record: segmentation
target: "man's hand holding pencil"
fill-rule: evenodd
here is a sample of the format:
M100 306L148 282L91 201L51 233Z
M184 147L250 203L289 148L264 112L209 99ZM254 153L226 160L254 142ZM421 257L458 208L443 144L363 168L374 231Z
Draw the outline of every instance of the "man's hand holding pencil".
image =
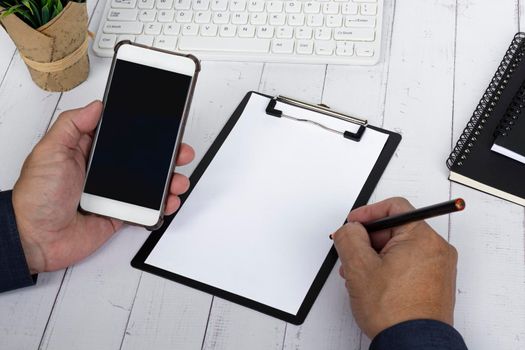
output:
M420 319L432 319L452 325L455 299L455 290L457 255L455 248L442 238L425 221L415 221L404 225L386 229L370 234L361 223L368 223L379 219L413 211L413 206L404 198L391 198L375 204L359 208L351 212L348 217L348 223L332 235L341 263L340 274L345 279L353 314L360 327L371 340L381 331L404 321Z

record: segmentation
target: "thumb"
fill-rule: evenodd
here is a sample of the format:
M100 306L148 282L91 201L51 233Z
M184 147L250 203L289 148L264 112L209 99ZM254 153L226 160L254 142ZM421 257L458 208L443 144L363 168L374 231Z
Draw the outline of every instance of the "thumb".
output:
M348 272L346 267L351 267L351 271L362 270L369 270L381 262L381 260L379 256L372 246L368 233L364 227L358 223L349 222L342 227L332 235L336 249L346 273Z
M48 138L54 141L62 144L68 147L73 148L77 146L82 136L91 132L96 128L102 112L102 103L99 101L93 101L93 102L82 108L66 111L61 114L48 133Z

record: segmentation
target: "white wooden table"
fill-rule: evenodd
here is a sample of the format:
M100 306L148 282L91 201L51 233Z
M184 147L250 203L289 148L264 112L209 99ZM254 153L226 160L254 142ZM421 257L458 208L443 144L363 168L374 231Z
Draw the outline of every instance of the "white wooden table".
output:
M380 65L369 67L218 62L204 62L185 139L195 147L198 161L243 95L249 90L288 95L314 102L322 102L336 109L370 119L371 123L402 133L403 140L370 201L397 195L404 195L418 207L459 196L466 199L469 209L462 214L430 220L431 225L459 250L456 316L456 325L471 349L525 349L525 210L521 207L449 182L445 160L485 89L514 34L525 27L525 2L517 0L433 0L405 1L385 0L384 50ZM367 349L369 341L359 330L352 317L344 284L334 269L304 324L295 326L172 282L131 268L129 262L148 235L145 230L130 227L123 230L91 257L63 271L40 274L37 286L0 295L0 349L7 349L266 349ZM0 189L10 189L17 179L23 160L61 111L80 106L102 96L111 60L98 58L91 53L91 71L88 81L72 91L61 94L42 91L33 84L25 66L5 32L0 30ZM105 0L88 1L92 31L97 28ZM183 170L189 174L195 163Z

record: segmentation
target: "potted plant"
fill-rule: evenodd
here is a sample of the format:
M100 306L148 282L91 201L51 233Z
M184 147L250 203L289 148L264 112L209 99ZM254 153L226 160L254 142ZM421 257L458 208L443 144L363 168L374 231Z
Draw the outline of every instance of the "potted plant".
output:
M88 41L88 19L85 1L77 2L65 0L0 0L0 23L5 29L15 44L27 66L34 82L43 89L49 91L68 91L86 80L89 72Z

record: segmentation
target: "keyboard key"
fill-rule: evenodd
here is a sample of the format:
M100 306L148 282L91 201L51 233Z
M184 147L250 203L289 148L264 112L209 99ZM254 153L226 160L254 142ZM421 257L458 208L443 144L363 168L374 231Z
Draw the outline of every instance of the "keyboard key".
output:
M116 42L117 36L112 34L104 34L100 36L99 43L99 47L102 48L113 49L114 46Z
M355 15L351 16L347 16L345 20L345 26L348 27L365 27L374 28L376 23L376 21L375 17L367 16L362 16Z
M179 41L179 49L189 51L207 51L230 52L266 53L269 52L271 39L256 39L224 38L218 39L214 37L181 37Z
M373 16L376 15L377 11L377 5L375 4L362 4L360 9L360 13L363 15Z
M233 37L235 36L237 27L233 25L229 24L227 25L221 25L219 31L220 36L225 37Z
M119 9L117 10L113 9L108 12L108 16L107 18L108 20L117 21L135 21L137 18L138 14L138 10L134 9Z
M334 31L334 40L351 41L373 41L375 37L375 33L373 29L363 28L347 28L343 29L338 29Z
M296 29L296 33L295 37L298 39L311 39L313 34L313 29L308 27L300 27Z
M354 44L353 42L343 41L337 41L336 44L336 55L345 56L352 56L354 51Z
M153 46L154 38L153 36L145 35L140 35L136 37L135 42L135 43L147 46Z
M139 15L139 17L140 21L145 22L151 22L155 20L157 12L155 11L157 10L142 10Z
M143 24L139 22L106 22L103 28L103 32L109 34L142 34Z
M175 0L174 7L177 10L190 10L191 6L191 0Z
M158 35L161 33L162 29L162 24L158 23L149 23L145 25L144 32L147 35Z
M214 11L226 11L228 3L228 1L226 0L212 0L211 5L211 9Z
M273 27L265 25L257 27L257 36L260 38L272 38L274 33L274 27Z
M138 8L141 9L153 9L154 5L154 0L138 0Z
M232 24L243 25L248 23L248 13L233 13L231 17L231 22Z
M308 15L307 18L306 22L307 26L312 27L319 27L323 25L324 21L324 16L322 15Z
M134 42L135 40L135 36L133 35L123 34L125 35L119 35L117 39L117 43L123 41L130 40L128 41Z
M269 1L267 4L267 10L269 13L273 13L275 12L279 13L282 12L283 8L283 2L281 1Z
M154 47L166 50L170 50L171 51L175 50L176 45L177 41L177 37L171 36L157 36L155 39L154 46L153 44Z
M288 13L300 13L301 11L301 3L297 1L286 1L285 4L285 11Z
M162 10L158 12L158 21L161 22L173 22L175 11L173 10Z
M294 46L294 42L293 40L279 39L274 39L272 42L272 52L277 53L287 53L289 54L293 53Z
M137 0L112 0L111 5L111 7L116 9L117 8L130 9L135 8Z
M342 26L342 16L340 15L330 15L326 17L326 26L331 28L340 27Z
M254 25L262 25L266 24L267 14L265 13L254 13L250 15L250 23Z
M294 26L300 26L304 25L305 17L305 15L303 14L291 14L289 15L288 16L288 24Z
M269 17L269 24L274 26L278 26L283 25L286 23L286 15L283 13L271 13Z
M231 0L230 5L230 11L244 11L246 7L246 1L244 0Z
M217 24L225 24L229 23L229 18L230 14L226 12L218 12L213 14L213 22Z
M169 24L164 24L163 29L164 36L165 35L178 35L180 32L181 25L176 23L171 23Z
M315 39L320 40L330 40L331 38L332 31L330 28L326 28L322 27L324 28L316 28L315 31L314 35Z
M194 12L190 11L180 10L182 11L177 11L175 17L176 22L181 23L189 23L192 21L193 13Z
M372 57L374 54L374 50L373 46L364 44L355 44L355 52L357 56L366 57Z
M248 11L251 12L261 12L264 10L264 6L265 2L261 0L252 0L248 2Z
M195 23L201 24L204 23L210 23L211 21L211 17L212 13L209 11L198 11L200 12L196 12L195 15L194 20L195 18Z
M198 34L198 33L199 26L196 24L189 23L191 24L186 24L182 26L182 34L185 36L194 36Z
M316 2L310 1L305 3L304 4L304 12L308 14L315 14L320 12L320 9L321 7L319 3L320 2Z
M244 38L253 38L255 35L255 26L251 25L243 25L245 26L240 26L238 29L238 36Z
M156 0L156 5L157 9L165 10L169 10L173 8L173 6L174 0Z
M193 4L193 8L194 10L203 11L208 10L210 3L209 5L209 0L194 0Z
M206 24L201 27L201 35L210 37L212 36L216 36L218 32L218 26L214 24Z
M333 41L316 41L314 46L316 54L321 55L332 55L334 50L335 44Z
M338 14L339 12L339 4L330 2L328 3L323 4L323 13L326 14Z
M286 39L291 39L293 36L293 29L294 28L285 26L283 27L278 27L276 30L276 36L277 38Z
M314 45L313 41L309 40L299 40L297 44L296 50L298 54L310 55L313 54L313 49Z
M342 14L356 15L358 12L359 7L357 4L349 3L344 3L346 4L342 4Z

